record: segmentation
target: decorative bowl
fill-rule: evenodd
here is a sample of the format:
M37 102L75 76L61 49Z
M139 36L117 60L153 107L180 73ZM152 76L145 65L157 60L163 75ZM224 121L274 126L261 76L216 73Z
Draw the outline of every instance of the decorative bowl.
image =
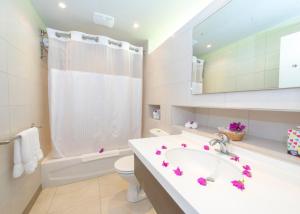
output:
M242 141L245 135L245 131L239 132L237 132L231 131L225 128L219 128L219 131L227 136L230 140L235 141Z

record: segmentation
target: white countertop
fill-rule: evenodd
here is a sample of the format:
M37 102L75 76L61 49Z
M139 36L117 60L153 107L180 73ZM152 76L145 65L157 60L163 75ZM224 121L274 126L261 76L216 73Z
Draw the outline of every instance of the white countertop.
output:
M180 148L182 143L186 143L189 149L194 149L203 151L203 145L207 145L209 138L193 134L184 131L181 135L174 135L152 138L135 139L128 142L130 146L136 155L182 209L186 213L215 214L219 213L238 214L265 214L300 213L300 209L298 205L300 198L300 168L298 165L281 161L231 145L229 150L239 156L241 165L248 164L252 167L252 178L246 178L245 183L245 190L242 191L236 188L228 181L228 185L221 182L210 183L206 186L200 186L195 179L193 179L187 175L180 176L176 176L172 170L177 167L171 164L166 168L162 166L162 161L165 160L165 150L160 149L162 145L168 146L168 150L174 148ZM161 155L154 154L158 148L162 151ZM216 152L211 149L209 152L213 153Z

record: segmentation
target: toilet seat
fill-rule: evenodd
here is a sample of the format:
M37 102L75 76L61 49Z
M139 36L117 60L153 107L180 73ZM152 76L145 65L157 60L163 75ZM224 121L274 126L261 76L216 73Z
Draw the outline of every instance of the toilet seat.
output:
M119 159L115 162L114 166L117 171L122 174L130 174L134 173L134 156L132 155L128 156L126 156Z

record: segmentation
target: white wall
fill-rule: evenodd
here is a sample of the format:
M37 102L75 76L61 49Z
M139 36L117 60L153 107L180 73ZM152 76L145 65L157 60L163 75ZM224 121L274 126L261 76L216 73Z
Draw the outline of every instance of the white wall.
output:
M191 95L190 88L190 84L192 65L192 28L207 16L209 12L213 10L218 6L227 1L216 1L212 6L203 13L199 15L192 20L177 33L166 41L157 49L146 56L144 80L144 112L148 112L148 104L161 104L161 121L155 121L149 118L148 114L144 115L143 123L144 135L146 136L150 128L155 127L160 127L169 130L171 125L171 105L178 105L205 106L231 108L259 108L282 109L295 109L300 110L300 89L290 89L274 90L256 91L232 93L225 93L201 95Z
M46 154L50 147L49 140L48 109L47 96L47 65L40 60L39 30L43 25L33 9L29 0L0 0L0 140L8 139L13 136L18 132L30 127L32 123L43 126L40 135L43 149ZM12 179L13 155L13 145L0 145L0 213L7 214L18 214L22 213L25 207L39 186L41 182L39 169L34 173L30 175L25 175L17 179Z

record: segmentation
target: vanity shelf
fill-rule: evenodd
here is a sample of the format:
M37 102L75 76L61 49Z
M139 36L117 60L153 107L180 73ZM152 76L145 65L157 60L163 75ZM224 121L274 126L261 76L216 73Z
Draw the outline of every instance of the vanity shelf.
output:
M292 156L288 154L287 153L287 147L285 142L276 141L257 137L249 135L246 135L244 140L242 141L231 141L231 144L235 146L262 154L273 158L278 160L285 161L296 164L300 165L300 158ZM215 135L214 135L218 130L213 128L201 126L197 129L193 129L185 128L184 126L174 125L173 126L173 132L176 133L183 131L181 130L204 136L211 137L215 137Z
M259 111L284 112L289 112L300 113L300 109L299 108L295 109L291 108L292 109L285 109L273 108L275 109L267 108L261 108L243 107L234 107L222 106L218 106L200 105L173 105L173 107L186 108L194 108L211 109L215 109L232 110L238 110L255 111Z

